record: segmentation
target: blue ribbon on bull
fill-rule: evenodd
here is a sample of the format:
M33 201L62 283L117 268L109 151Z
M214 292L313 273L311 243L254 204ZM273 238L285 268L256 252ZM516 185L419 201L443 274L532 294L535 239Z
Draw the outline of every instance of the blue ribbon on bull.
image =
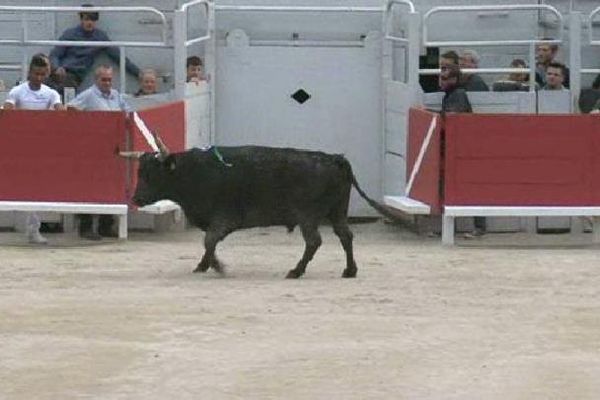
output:
M207 146L202 148L201 149L201 150L206 151L211 151L214 155L221 163L227 167L231 167L234 165L230 163L227 163L224 159L222 155L215 146Z

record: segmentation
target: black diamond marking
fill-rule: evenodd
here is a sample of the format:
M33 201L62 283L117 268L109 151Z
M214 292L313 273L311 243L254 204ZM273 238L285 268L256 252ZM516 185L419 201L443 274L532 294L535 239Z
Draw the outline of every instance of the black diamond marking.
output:
M301 104L305 103L308 99L312 98L310 97L312 96L303 89L299 89L294 93L290 96L300 104Z

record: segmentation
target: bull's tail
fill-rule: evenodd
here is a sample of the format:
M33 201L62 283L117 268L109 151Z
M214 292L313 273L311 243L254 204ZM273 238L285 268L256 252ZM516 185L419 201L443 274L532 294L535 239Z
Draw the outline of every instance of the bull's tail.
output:
M366 200L369 205L382 215L390 219L394 220L398 220L398 216L395 215L391 212L382 204L374 200L367 195L362 189L359 185L353 172L350 162L344 157L340 155L340 161L350 180L352 184L362 198Z

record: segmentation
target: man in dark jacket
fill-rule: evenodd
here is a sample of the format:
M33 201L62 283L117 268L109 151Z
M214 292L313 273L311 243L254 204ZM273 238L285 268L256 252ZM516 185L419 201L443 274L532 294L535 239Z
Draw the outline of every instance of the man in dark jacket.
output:
M440 76L440 87L445 93L442 102L441 112L443 116L448 112L472 113L472 108L465 89L459 85L461 78L460 66L454 65L449 65L442 68ZM465 234L465 238L472 238L484 235L486 230L486 222L485 217L474 217L474 225L475 229L470 233Z
M118 49L114 47L57 46L50 52L50 59L53 70L49 81L49 85L57 90L62 94L64 87L73 87L77 88L81 83L93 65L96 55L103 51L116 63L120 63L120 54ZM80 19L80 23L78 26L68 29L60 36L59 40L72 41L110 41L109 37L103 30L96 28L96 26L99 16L98 12L85 11L79 13ZM128 59L126 59L126 70L138 78L140 69ZM94 7L90 4L86 4L82 7Z
M441 110L443 114L447 112L472 112L472 108L465 90L459 84L461 76L459 65L448 65L443 67L442 66L440 77L440 88L445 94L442 101L442 106Z

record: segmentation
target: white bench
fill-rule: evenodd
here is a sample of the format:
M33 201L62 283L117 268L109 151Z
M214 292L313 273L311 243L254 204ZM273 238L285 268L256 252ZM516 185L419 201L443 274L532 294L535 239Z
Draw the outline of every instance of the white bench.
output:
M454 245L455 218L458 217L536 217L542 216L557 217L565 216L574 217L593 217L593 243L600 243L600 207L555 206L444 206L444 210L442 226L442 243L446 245Z
M419 215L426 215L430 214L431 209L429 205L417 200L411 198L406 196L384 196L384 204L388 206L401 211L408 214Z
M5 211L40 212L52 212L68 214L97 214L116 215L118 218L118 237L121 239L127 239L127 220L128 206L125 204L110 204L90 203L68 202L44 202L22 201L0 201L0 212Z

